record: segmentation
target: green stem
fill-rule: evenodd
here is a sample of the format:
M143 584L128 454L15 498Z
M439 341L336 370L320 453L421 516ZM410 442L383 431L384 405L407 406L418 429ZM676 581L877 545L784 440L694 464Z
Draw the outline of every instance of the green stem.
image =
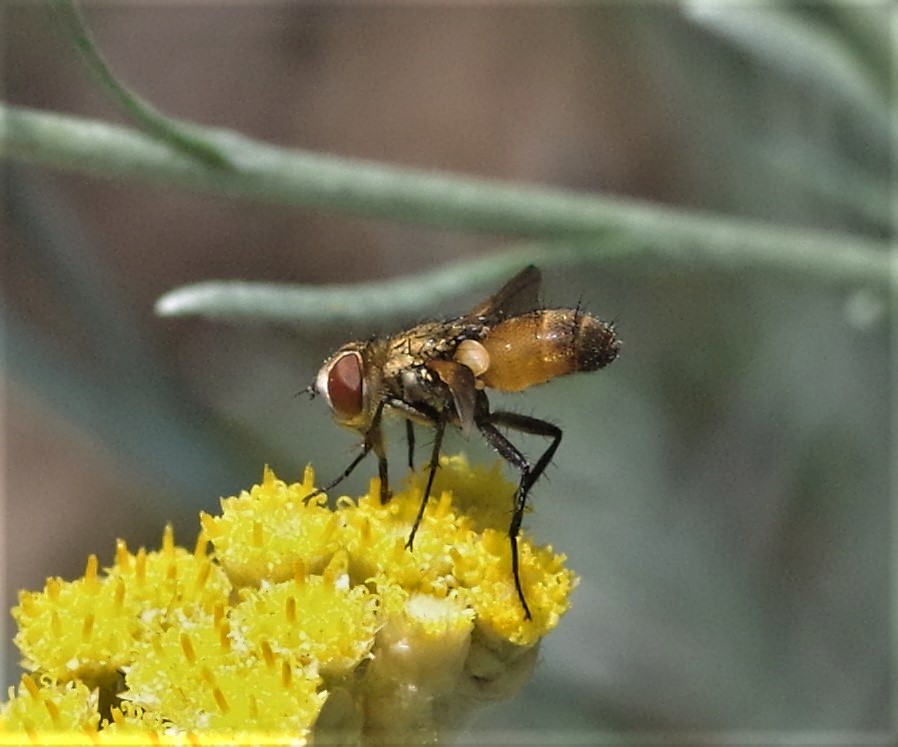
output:
M234 321L300 322L322 324L354 323L415 317L453 303L464 296L493 290L528 263L538 263L542 268L596 264L606 267L616 264L661 271L676 271L678 262L664 247L611 237L591 240L562 240L558 242L517 246L511 251L458 262L414 275L358 283L304 285L233 281L207 281L177 288L163 295L156 303L156 313L162 316L200 316L211 319ZM709 255L696 252L693 257L721 269L740 272L773 268L756 255L738 253ZM869 286L883 286L887 280L887 263L877 254L863 271L859 263L852 275L866 274ZM844 279L838 272L821 273L802 271L799 263L792 268L792 277L813 281Z
M128 89L118 81L92 40L76 3L71 0L47 0L51 11L70 38L74 47L84 63L102 87L127 115L149 134L173 146L189 156L216 168L229 166L228 160L214 144L205 139L202 129L191 124L167 117Z
M131 179L280 204L299 205L429 225L553 239L589 238L596 254L606 253L602 246L625 236L634 256L733 268L762 267L774 272L800 273L820 282L869 285L885 290L889 285L888 242L846 235L779 226L600 195L589 195L558 189L429 172L270 146L230 132L208 130L205 134L232 162L232 169L213 169L139 132L109 124L0 104L0 157L119 179Z

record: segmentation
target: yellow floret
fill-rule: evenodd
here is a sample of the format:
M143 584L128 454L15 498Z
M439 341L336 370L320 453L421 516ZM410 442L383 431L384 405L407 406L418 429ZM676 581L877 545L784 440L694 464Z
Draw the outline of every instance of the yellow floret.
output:
M327 694L318 690L320 680L313 666L305 666L293 656L283 656L264 645L247 649L234 644L230 636L228 619L211 617L196 621L188 629L170 628L161 635L138 656L126 673L127 690L119 697L142 708L150 717L149 725L155 725L161 713L173 731L269 730L276 729L304 737L314 723Z
M164 627L172 623L171 616L189 617L202 611L209 612L229 595L232 587L227 575L218 563L206 553L207 539L201 531L192 552L175 545L170 524L164 531L162 550L148 553L142 548L135 554L131 554L122 540L117 543L115 563L108 571L109 578L126 582L128 600L139 608L141 621L145 627L153 622Z
M96 555L90 557L83 577L71 582L50 578L42 592L19 592L19 605L11 611L20 628L15 642L24 656L23 665L30 670L40 670L61 681L77 678L90 684L106 686L120 668L129 662L135 645L149 636L153 628L170 624L170 616L188 617L226 597L230 590L230 583L222 570L203 554L174 547L170 526L165 532L162 551L148 553L142 549L135 555L130 554L123 541L118 542L115 565L104 575L99 575Z
M370 651L378 625L376 610L377 601L362 584L351 588L347 574L339 572L341 564L345 566L345 553L340 552L331 563L323 575L299 576L289 581L244 591L242 601L233 608L231 615L231 635L239 646L254 649L266 643L275 653L311 663L316 662L324 676L342 676L353 670Z
M434 494L418 528L412 551L406 545L421 502L421 487L416 485L395 494L389 503L381 505L377 480L373 481L371 491L356 504L345 498L340 501L337 511L345 517L341 524L341 541L349 553L351 574L357 583L380 575L410 592L415 591L443 596L457 586L453 571L452 547L473 534L470 519L453 511L451 493Z
M457 549L455 570L461 583L469 588L471 603L477 613L477 625L494 635L522 646L531 646L556 626L561 616L568 608L570 594L577 584L578 578L564 566L565 557L554 553L551 547L533 547L524 537L519 542L519 569L521 580L533 618L526 624L522 624L520 609L511 571L511 551L507 533L486 529L477 542L460 545Z
M266 467L262 483L235 497L221 499L222 516L212 516L202 512L201 520L204 531L214 545L217 557L236 587L257 586L263 581L278 582L293 578L295 565L300 562L309 573L320 573L339 546L335 535L339 517L326 507L326 495L305 501L315 490L313 469L307 466L302 483L288 485L277 478L272 470Z
M416 475L410 487L396 493L387 505L380 504L377 480L356 505L344 497L338 506L347 516L341 524L342 542L348 549L354 579L382 578L407 590L442 597L453 591L462 594L478 615L476 623L519 645L530 646L555 627L569 605L569 596L577 582L576 576L564 566L564 556L554 554L551 547L535 548L523 534L519 539L520 579L533 617L526 621L514 584L508 528L514 488L497 468L470 467L463 456L442 457L433 492L410 551L405 546L420 504L426 474Z
M14 641L23 655L23 666L32 671L40 670L55 680L65 681L76 678L93 685L114 677L115 671L128 661L135 628L138 624L136 608L127 603L124 582L111 583L97 574L97 557L90 556L84 577L70 582L57 578L48 579L42 592L19 592L19 605L11 611L20 629Z
M7 732L24 732L29 735L64 730L82 730L81 736L88 744L86 732L95 731L99 721L97 710L97 692L80 682L56 683L48 679L39 685L30 675L23 675L17 691L11 687L9 691L9 700L0 709L0 738Z

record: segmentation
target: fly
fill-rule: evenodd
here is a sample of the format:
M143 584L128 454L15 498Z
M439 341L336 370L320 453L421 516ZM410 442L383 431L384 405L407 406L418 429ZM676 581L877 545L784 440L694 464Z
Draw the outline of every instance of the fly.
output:
M362 433L362 449L339 477L311 495L327 492L343 481L372 450L378 458L381 503L390 501L387 458L381 424L385 410L396 411L406 422L409 467L413 469L414 425L425 425L435 430L425 491L406 545L410 551L431 492L445 431L449 425L480 434L489 445L520 473L509 530L514 585L526 618L532 618L519 578L518 539L528 494L553 457L562 439L562 430L552 423L534 417L490 408L486 390L521 391L569 373L595 371L613 362L621 344L611 325L577 308L544 309L538 306L541 272L532 264L519 272L495 294L463 316L446 321L425 322L392 336L346 343L325 361L308 392L324 396L337 423ZM549 446L533 464L498 428L549 438Z

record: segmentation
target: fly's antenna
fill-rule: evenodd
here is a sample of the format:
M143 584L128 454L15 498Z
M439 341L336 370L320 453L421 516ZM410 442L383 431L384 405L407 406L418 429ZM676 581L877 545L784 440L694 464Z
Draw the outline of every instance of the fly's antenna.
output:
M294 397L297 397L306 394L308 395L310 400L314 399L318 395L314 387L314 384L310 384L310 385L299 391L294 394Z

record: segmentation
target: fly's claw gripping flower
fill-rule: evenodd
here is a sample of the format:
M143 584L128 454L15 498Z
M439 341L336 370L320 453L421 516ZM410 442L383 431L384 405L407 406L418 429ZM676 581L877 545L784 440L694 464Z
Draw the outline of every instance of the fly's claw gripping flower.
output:
M569 607L569 597L578 580L564 565L564 557L556 555L551 546L535 547L525 541L519 543L519 573L534 618L528 623L522 624L519 604L510 574L511 554L507 533L492 529L485 529L475 542L460 544L455 551L455 571L460 583L472 591L471 603L477 614L478 627L488 635L525 647L531 646L556 626L561 616Z
M358 502L341 497L331 511L324 496L306 500L315 488L310 467L301 483L288 485L266 468L262 483L236 497L222 499L222 516L201 515L202 530L193 552L176 547L168 528L159 552L131 554L120 541L114 565L101 575L93 556L82 578L72 582L50 579L42 593L23 592L14 614L21 630L16 638L27 668L39 673L40 686L30 677L4 707L0 725L27 735L63 725L89 735L94 743L218 744L226 742L300 744L316 737L361 745L384 745L404 741L436 743L445 727L478 702L511 696L530 676L540 639L557 624L577 580L559 556L520 537L520 577L534 617L526 621L513 583L507 525L514 489L497 469L471 468L462 457L444 458L411 551L405 547L420 505L425 475L417 475L387 505L380 504L377 480ZM72 714L52 699L65 697L81 704ZM25 702L36 715L13 719Z

